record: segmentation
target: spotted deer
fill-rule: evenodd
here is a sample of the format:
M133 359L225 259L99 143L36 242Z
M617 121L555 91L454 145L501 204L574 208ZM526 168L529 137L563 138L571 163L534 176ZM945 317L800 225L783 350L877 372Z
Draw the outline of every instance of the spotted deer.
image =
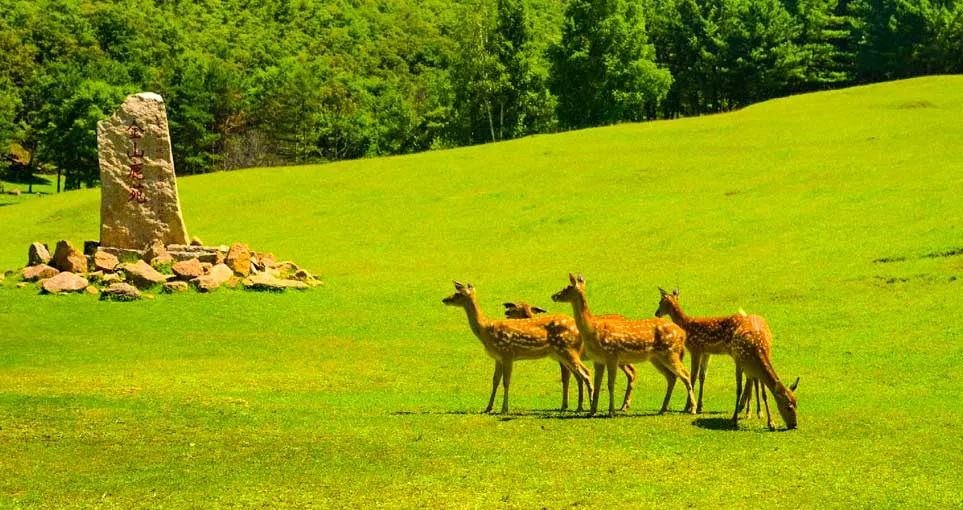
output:
M699 388L696 413L702 413L702 400L704 383L707 372L710 355L704 352L700 364L697 371L694 366L690 373L693 385L696 383L696 377L698 377ZM766 390L760 385L759 380L750 378L746 375L743 388L749 388L754 389L755 393L756 409L756 418L762 418L760 391L764 394ZM751 417L751 409L750 405L752 398L751 389L749 393L744 393L744 400L739 406L746 409L746 418ZM737 313L745 318L749 315L740 307Z
M563 315L551 315L530 319L488 320L482 311L477 301L474 288L471 284L464 285L456 281L454 285L456 292L442 300L445 305L462 307L466 312L471 330L482 343L487 354L495 360L490 399L484 412L491 412L499 383L503 383L503 400L501 412L507 414L509 407L509 390L514 360L550 358L560 363L591 389L590 373L580 360L578 334L549 335L544 325L553 321L570 322L574 329L574 320ZM567 392L563 397L563 409L567 407Z
M570 285L552 296L553 301L572 303L576 327L582 339L586 355L595 363L595 383L590 414L597 412L601 380L604 370L608 370L609 416L614 416L614 398L615 368L621 364L648 361L666 378L667 387L660 414L667 411L673 389L677 379L681 379L687 390L687 409L692 407L694 398L688 372L683 365L685 338L685 331L670 321L661 319L634 320L606 319L592 316L588 306L585 291L585 280L580 274L577 279L570 273ZM565 325L558 323L549 326L553 330L560 330Z
M546 313L544 309L532 306L522 301L514 303L503 303L506 317L519 319L526 318L534 318L537 314ZM620 409L625 412L631 405L631 395L634 388L636 373L634 366L630 364L623 364L618 366L626 376L627 385L622 405ZM560 363L560 368L564 395L563 406L567 400L570 372L564 365ZM583 411L584 387L581 380L576 378L578 385L578 406L577 411ZM624 315L610 314L599 318L625 319ZM580 353L584 354L584 347ZM580 346L582 340L579 338Z
M795 429L797 425L796 409L797 405L793 392L799 380L790 388L781 383L771 364L771 351L772 335L765 319L757 315L735 315L711 318L697 318L686 316L678 302L679 294L678 289L670 293L660 288L661 300L655 316L662 317L667 315L687 332L686 345L691 352L693 372L704 366L702 359L709 354L726 354L732 357L736 365L736 402L732 420L733 426L737 426L739 414L749 394L749 382L756 378L771 392L788 429ZM769 428L774 429L765 392L762 393ZM745 393L742 388L743 372L749 380Z

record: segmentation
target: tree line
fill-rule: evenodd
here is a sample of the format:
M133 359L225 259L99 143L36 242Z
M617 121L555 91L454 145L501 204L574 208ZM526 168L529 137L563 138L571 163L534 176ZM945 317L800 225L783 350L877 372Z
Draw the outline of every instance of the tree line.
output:
M306 163L413 152L501 140L568 129L726 111L777 96L926 74L963 72L963 0L418 0L0 0L0 148L7 148L8 176L24 178L53 169L63 173L66 190L97 184L96 123L112 112L130 92L153 91L166 97L177 169L180 175L251 166Z

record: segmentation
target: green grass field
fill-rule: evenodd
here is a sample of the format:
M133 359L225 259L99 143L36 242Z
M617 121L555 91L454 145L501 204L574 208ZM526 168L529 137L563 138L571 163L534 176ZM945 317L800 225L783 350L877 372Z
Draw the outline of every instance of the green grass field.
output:
M84 296L42 297L7 278L0 289L0 507L100 508L275 507L497 508L878 507L957 508L963 506L963 253L963 77L934 77L779 99L725 115L595 129L425 154L314 166L218 173L179 180L188 232L212 244L242 241L293 260L323 277L327 286L305 293L276 295L236 291L170 296L134 303L105 303ZM572 312L549 297L566 284L569 270L585 274L592 311L649 317L658 306L658 286L681 288L683 306L693 315L721 315L743 309L766 317L774 333L774 366L784 380L799 376L799 430L771 433L758 418L727 429L735 385L731 360L713 358L706 383L706 414L656 416L665 381L651 366L640 366L633 410L614 419L561 415L558 366L545 360L516 364L509 417L479 415L487 400L493 364L469 330L464 312L442 305L454 279L472 282L489 317L500 313L502 301L525 300L558 312ZM82 190L0 208L0 269L22 267L30 242L98 238L99 191ZM685 397L677 386L672 409L680 411Z

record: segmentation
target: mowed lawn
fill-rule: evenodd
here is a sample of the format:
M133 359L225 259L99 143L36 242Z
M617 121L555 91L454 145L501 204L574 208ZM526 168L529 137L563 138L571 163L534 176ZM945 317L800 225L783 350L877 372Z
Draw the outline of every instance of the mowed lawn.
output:
M325 279L326 286L307 293L277 295L236 291L170 296L134 303L102 303L88 296L40 296L8 277L0 288L0 507L107 508L312 507L458 508L961 507L963 496L963 77L934 77L779 99L725 115L594 129L462 149L317 166L249 170L184 178L179 183L187 229L211 245L239 241L297 262ZM669 416L657 416L665 381L650 365L640 365L633 409L611 420L561 412L558 366L546 360L516 364L510 416L479 415L487 400L493 364L469 330L464 312L442 305L454 279L473 283L489 317L499 315L503 301L524 300L560 313L571 307L550 302L572 270L585 274L592 311L649 318L658 306L658 287L680 287L682 304L691 315L722 315L742 309L765 316L774 332L774 366L784 381L799 377L799 430L771 432L756 418L729 429L735 386L732 361L713 357L706 382L706 414L683 415L684 393L678 384ZM0 269L21 267L31 241L98 239L99 190L82 190L0 208Z

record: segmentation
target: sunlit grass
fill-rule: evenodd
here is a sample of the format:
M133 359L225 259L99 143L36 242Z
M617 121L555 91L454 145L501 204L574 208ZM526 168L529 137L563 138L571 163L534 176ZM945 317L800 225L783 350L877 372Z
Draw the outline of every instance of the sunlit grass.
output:
M326 280L325 288L285 295L222 291L207 295L180 295L133 303L102 303L84 296L42 297L8 279L0 289L0 506L51 507L512 507L955 507L963 503L963 406L961 394L963 255L942 255L963 247L963 122L963 77L937 77L782 99L726 115L589 130L419 155L280 169L258 169L185 178L178 181L188 230L212 245L239 240L297 262ZM706 415L652 416L661 402L664 380L652 367L640 366L633 410L617 419L561 419L557 365L538 360L517 365L512 388L512 416L479 416L487 400L492 364L468 329L464 313L440 304L455 279L474 282L486 312L496 315L502 301L522 299L567 314L548 297L565 285L568 271L585 274L592 311L650 317L658 304L657 286L679 287L688 312L715 316L743 309L766 316L774 333L774 366L784 379L799 376L799 431L769 433L761 420L748 420L735 432L725 427L735 397L732 362L714 357L706 384ZM98 238L99 192L86 189L0 208L0 270L24 265L29 242ZM677 389L672 409L680 410L685 399Z

